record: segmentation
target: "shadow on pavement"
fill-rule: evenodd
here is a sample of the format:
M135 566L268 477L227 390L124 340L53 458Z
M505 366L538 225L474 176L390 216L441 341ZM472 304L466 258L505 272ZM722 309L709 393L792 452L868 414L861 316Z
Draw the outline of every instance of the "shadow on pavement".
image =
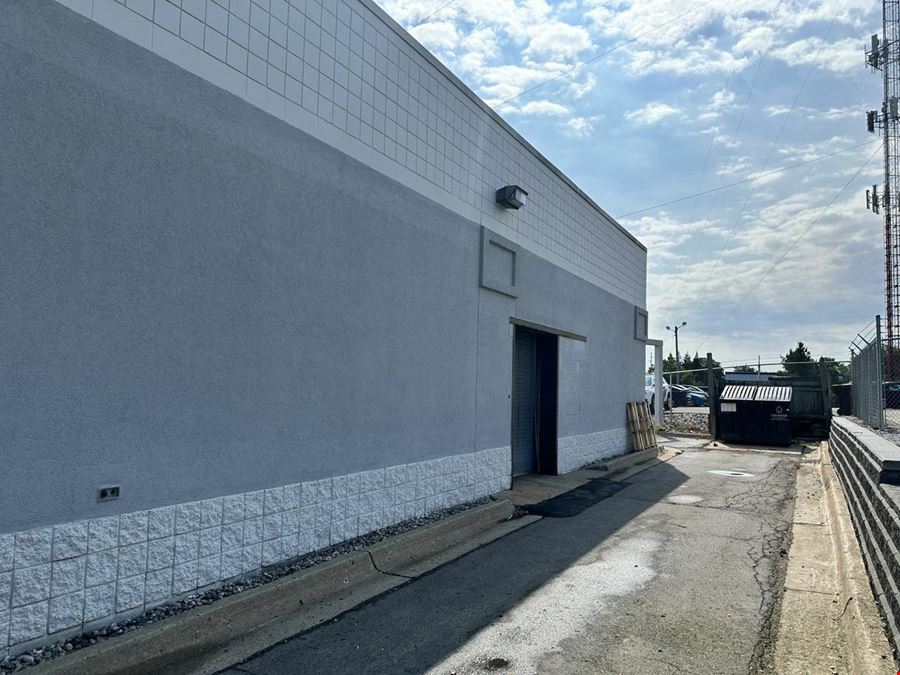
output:
M263 674L286 673L420 673L442 662L482 629L496 621L534 591L551 580L687 480L687 476L665 462L643 472L631 484L641 484L641 499L605 500L571 518L545 518L493 542L339 616L331 622L309 630L257 654L235 668L222 672ZM614 503L614 510L604 507Z

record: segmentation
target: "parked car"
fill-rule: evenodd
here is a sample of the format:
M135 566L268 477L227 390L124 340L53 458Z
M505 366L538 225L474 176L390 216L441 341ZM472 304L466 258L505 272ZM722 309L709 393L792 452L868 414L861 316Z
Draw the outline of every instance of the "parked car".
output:
M690 405L693 407L708 407L709 403L708 395L701 390L696 390L692 388L689 393Z
M655 375L649 374L645 376L645 400L649 402L652 411L655 411ZM672 394L670 385L663 378L664 410L671 410L672 406Z
M672 393L672 402L675 407L704 407L708 406L708 396L703 390L696 386L692 385L679 385L675 384L671 385Z
M688 385L688 389L690 390L691 405L695 407L706 407L709 403L708 394L701 387L694 385Z
M883 384L884 408L888 408L895 409L900 408L900 382L884 382Z
M673 384L670 386L671 392L671 399L673 407L683 407L691 405L688 396L689 390L685 386L677 384Z

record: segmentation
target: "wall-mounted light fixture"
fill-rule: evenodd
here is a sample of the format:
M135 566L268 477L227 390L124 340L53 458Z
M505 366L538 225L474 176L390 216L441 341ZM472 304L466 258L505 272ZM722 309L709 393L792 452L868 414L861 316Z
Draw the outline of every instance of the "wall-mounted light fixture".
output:
M528 193L523 189L516 185L509 185L496 190L496 202L506 208L513 209L518 209L525 205Z

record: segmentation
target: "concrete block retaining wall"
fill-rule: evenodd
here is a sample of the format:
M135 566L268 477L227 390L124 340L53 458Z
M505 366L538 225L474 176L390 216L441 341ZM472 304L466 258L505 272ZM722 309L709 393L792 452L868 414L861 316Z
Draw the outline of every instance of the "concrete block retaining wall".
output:
M900 451L896 446L870 431L844 418L834 418L832 422L829 443L835 471L843 487L874 592L888 628L888 633L895 650L900 649L900 544L900 487L891 484L895 479L892 464Z

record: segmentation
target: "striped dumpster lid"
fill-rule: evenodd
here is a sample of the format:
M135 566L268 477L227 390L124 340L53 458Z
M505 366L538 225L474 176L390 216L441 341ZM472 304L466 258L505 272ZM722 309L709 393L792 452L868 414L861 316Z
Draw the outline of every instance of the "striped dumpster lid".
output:
M787 386L761 386L757 388L756 401L767 402L790 403L792 398L792 388Z
M754 401L757 386L741 385L727 385L724 389L719 400L726 401Z
M720 397L721 401L751 401L785 403L790 403L792 396L792 388L787 386L767 386L745 385L728 385L724 389Z

